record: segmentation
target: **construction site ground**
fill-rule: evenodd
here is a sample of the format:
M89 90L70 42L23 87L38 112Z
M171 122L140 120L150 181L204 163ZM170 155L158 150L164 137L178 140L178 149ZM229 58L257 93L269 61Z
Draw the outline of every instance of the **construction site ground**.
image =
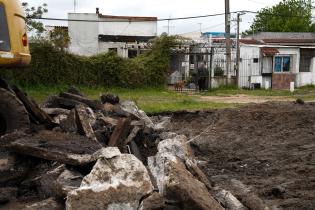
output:
M252 190L270 206L290 210L315 210L315 103L310 103L302 105L292 102L269 102L269 103L249 105L239 108L209 111L173 113L170 130L178 133L187 135L191 139L197 136L192 143L193 148L202 168L212 183L233 192L230 182L233 178L239 180L252 188Z

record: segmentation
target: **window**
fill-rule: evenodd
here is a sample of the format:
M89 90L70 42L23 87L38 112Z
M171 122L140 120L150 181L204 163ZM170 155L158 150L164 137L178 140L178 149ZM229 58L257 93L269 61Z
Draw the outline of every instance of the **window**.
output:
M138 53L138 51L133 49L129 49L128 52L128 58L133 58L137 57Z
M285 72L290 72L291 62L291 57L287 56L281 56L283 57L278 56L276 57L275 58L275 62L274 71L278 73Z
M257 58L253 58L253 63L258 63L259 61L259 59Z
M8 29L7 21L5 13L5 9L3 5L1 3L0 5L0 51L10 51L10 39Z
M310 67L311 69L311 62L312 60L315 56L315 50L313 49L301 49L300 52L300 66L299 71L302 72L309 72L311 71Z

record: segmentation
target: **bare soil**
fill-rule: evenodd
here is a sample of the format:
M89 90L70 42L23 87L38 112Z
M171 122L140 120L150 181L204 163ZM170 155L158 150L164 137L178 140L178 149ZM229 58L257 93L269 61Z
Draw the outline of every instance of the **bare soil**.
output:
M315 210L315 103L301 105L290 102L270 102L270 103L251 105L236 109L230 109L189 113L173 113L171 131L186 135L192 138L203 132L192 144L195 154L202 164L202 168L210 180L217 185L233 192L230 182L231 179L236 179L251 187L253 191L269 205L275 209L298 210Z

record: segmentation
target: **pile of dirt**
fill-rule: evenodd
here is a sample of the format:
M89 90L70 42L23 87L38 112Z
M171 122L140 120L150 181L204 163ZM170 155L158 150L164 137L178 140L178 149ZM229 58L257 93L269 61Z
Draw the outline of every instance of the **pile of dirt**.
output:
M238 194L233 185L235 179L240 181L246 185L267 204L275 209L306 210L315 210L315 103L300 104L291 102L274 102L265 104L251 105L236 109L227 109L207 112L177 113L172 114L172 118L169 130L192 138L202 133L200 137L196 138L191 144L199 161L201 167L213 184L229 190L234 194Z

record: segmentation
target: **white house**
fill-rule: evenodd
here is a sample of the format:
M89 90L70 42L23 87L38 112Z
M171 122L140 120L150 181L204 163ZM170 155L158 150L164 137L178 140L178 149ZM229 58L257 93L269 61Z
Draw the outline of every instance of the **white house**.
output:
M146 43L150 40L157 36L157 17L146 17L124 16L117 16L103 15L99 13L98 8L96 13L68 13L69 23L68 25L69 29L69 35L71 39L70 52L80 55L89 56L111 51L115 51L120 56L125 58L130 57L134 57L141 53L147 47Z
M295 86L298 87L315 84L315 33L261 33L256 35L255 39L241 39L241 56L240 68L239 87L256 87L279 89L289 89L291 82L294 82Z

